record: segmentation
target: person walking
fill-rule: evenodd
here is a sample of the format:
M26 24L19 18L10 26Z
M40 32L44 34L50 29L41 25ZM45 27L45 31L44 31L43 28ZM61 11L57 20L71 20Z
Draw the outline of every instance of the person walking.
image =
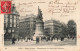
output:
M16 39L13 37L12 40L12 44L15 44Z
M39 37L36 37L36 44L40 43L39 42Z

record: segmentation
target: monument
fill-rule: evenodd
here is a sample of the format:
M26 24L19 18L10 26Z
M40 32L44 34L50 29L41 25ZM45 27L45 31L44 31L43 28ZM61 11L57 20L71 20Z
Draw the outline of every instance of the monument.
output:
M36 19L36 28L35 33L33 37L33 40L36 40L36 36L37 37L41 38L43 36L44 30L44 23L42 19L44 19L42 17L42 13L41 8L40 10L38 5L38 15Z

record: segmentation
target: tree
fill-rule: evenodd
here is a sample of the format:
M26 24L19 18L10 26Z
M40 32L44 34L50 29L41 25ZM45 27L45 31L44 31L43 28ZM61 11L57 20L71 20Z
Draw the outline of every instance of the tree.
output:
M72 39L72 37L76 37L76 24L73 20L69 20L67 26L68 24L68 34Z
M67 25L63 23L62 26L62 36L66 37L68 34L68 26Z

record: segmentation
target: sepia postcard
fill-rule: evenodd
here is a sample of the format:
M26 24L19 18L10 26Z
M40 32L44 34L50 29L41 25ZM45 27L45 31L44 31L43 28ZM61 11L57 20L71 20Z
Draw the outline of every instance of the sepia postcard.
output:
M80 0L0 0L0 51L80 51Z

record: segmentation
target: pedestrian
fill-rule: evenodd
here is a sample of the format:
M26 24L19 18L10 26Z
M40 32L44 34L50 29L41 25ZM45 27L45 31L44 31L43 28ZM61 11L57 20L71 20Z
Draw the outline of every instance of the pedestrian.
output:
M53 41L53 37L51 37L51 41Z
M74 36L72 36L72 41L74 38Z
M12 44L15 44L16 39L13 37L12 40Z
M61 37L61 41L64 41L64 37Z
M40 43L39 42L39 37L36 37L36 44Z
M57 36L57 40L58 42L58 38Z
M48 41L48 37L46 37L46 41Z
M31 38L31 42L33 40L32 36Z

